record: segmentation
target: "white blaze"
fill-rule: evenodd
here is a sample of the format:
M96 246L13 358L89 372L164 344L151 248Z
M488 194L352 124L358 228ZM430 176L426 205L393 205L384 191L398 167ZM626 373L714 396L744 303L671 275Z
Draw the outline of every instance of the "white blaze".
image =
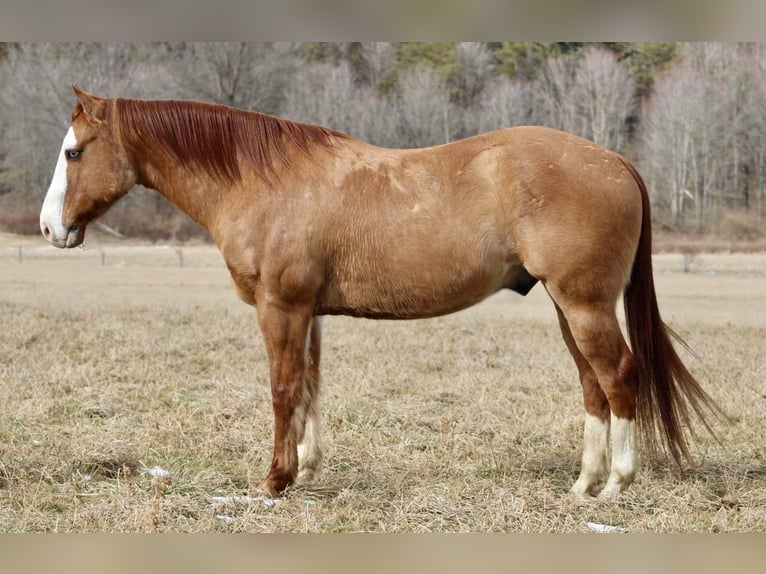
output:
M53 177L42 206L40 216L40 225L44 236L52 243L61 243L66 241L67 231L63 226L62 219L64 201L67 190L67 160L64 152L77 147L77 140L72 127L70 126L61 147Z

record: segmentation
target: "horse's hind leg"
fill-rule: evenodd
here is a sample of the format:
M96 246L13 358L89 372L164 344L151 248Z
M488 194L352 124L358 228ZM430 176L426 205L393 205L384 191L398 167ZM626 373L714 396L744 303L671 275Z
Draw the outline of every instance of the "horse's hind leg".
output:
M608 449L610 414L609 404L605 395L598 383L597 377L587 360L578 349L566 318L558 305L556 305L558 316L563 338L577 366L582 389L585 413L582 460L579 477L571 489L573 493L582 496L592 494L593 490L605 479L609 469L607 457Z
M585 302L568 298L549 285L549 292L561 309L571 333L575 345L592 370L608 402L610 411L610 428L612 452L610 473L601 496L617 495L627 488L634 480L638 464L635 435L636 390L637 386L636 370L632 355L622 335L615 313L616 300L610 297L594 298Z
M299 440L298 449L298 480L305 482L311 481L320 467L322 458L319 421L319 404L318 399L320 388L321 322L321 317L314 317L312 323L309 334L308 349L304 387L304 395L307 395L306 418L303 433Z

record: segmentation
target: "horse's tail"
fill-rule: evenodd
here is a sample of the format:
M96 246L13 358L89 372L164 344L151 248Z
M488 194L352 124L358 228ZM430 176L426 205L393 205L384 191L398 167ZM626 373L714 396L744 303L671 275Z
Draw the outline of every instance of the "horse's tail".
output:
M624 303L628 334L638 373L637 404L637 424L649 454L654 457L659 453L657 435L661 435L662 445L680 466L682 457L693 463L684 430L684 426L694 435L691 412L695 413L707 430L717 440L708 420L708 414L725 417L722 411L688 371L673 347L671 336L687 349L687 345L675 332L662 322L657 303L653 278L651 253L652 242L649 198L645 183L639 173L626 159L622 160L636 181L640 190L642 203L642 222L639 242L631 273L630 280L624 294Z

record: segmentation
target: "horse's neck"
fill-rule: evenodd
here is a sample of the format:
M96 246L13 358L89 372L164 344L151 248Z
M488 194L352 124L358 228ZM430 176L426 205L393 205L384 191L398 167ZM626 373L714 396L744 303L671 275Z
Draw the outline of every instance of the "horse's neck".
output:
M227 191L224 185L213 180L209 175L202 173L194 173L193 166L183 164L166 158L154 161L145 159L141 162L138 179L139 184L157 191L169 201L196 222L209 230L216 209L222 197Z

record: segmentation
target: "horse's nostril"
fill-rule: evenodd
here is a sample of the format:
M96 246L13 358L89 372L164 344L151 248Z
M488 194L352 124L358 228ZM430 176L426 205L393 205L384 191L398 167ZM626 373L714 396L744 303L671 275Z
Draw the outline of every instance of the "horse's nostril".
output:
M47 224L43 224L42 227L42 233L45 239L48 240L50 239L51 233L49 226Z

